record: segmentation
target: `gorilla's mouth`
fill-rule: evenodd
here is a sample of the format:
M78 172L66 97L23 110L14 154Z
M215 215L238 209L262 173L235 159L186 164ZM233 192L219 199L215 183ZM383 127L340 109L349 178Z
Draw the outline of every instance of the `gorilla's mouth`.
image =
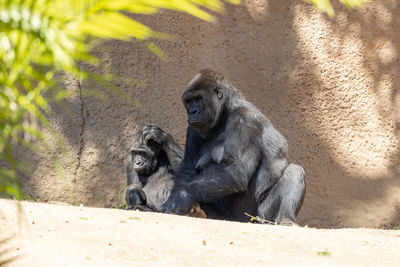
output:
M202 117L198 118L188 119L188 123L192 126L202 126L204 123L204 117Z
M141 166L135 165L134 168L137 173L145 173L147 170L146 166Z

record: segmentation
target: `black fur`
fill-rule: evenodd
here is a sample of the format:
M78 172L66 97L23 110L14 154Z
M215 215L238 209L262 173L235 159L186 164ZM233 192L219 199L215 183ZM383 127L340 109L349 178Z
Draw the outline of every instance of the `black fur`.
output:
M142 130L138 131L133 137L129 148L127 160L127 186L125 198L129 209L137 209L149 211L161 211L161 206L168 198L173 186L172 173L177 170L183 157L183 150L174 140L171 136L156 126L145 126Z
M294 164L288 164L288 148L287 141L273 126L269 120L254 106L243 98L241 93L221 75L211 70L204 70L194 77L184 92L182 98L188 114L188 125L184 157L181 166L174 178L176 182L169 198L163 206L163 211L169 213L183 214L187 212L193 202L199 202L209 218L217 218L241 221L248 221L249 217L245 213L260 217L266 220L275 221L289 220L294 222L305 191L305 174L303 168Z

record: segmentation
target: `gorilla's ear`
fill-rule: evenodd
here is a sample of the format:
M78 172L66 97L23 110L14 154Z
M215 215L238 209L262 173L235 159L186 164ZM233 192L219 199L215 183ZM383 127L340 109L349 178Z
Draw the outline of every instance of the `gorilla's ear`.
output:
M220 88L219 87L215 87L214 90L214 91L220 101L223 97L223 94Z

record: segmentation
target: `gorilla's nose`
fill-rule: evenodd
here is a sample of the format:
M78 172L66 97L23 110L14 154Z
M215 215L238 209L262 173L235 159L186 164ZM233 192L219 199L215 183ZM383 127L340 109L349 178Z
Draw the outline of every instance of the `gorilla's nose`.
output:
M194 108L190 110L190 115L193 115L191 116L196 115L199 113L199 109L195 108Z
M135 164L140 166L143 165L143 161L139 159L137 159L136 161L135 159Z

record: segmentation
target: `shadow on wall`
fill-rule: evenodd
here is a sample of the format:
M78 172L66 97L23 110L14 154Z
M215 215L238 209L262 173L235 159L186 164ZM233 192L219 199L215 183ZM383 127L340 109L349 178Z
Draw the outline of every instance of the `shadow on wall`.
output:
M399 69L400 36L396 30L400 25L398 4L387 1L376 1L356 11L350 12L339 6L336 20L332 20L306 3L289 1L247 1L240 7L228 6L225 13L219 16L215 25L181 14L167 11L158 16L141 16L139 19L157 30L172 33L176 38L175 42L155 41L168 55L166 62L159 59L140 44L111 41L96 49L95 53L101 57L104 65L110 67L116 75L129 78L136 83L116 83L123 91L141 103L141 107L131 105L126 100L91 82L67 83L67 89L77 92L76 96L63 103L71 109L75 119L68 119L57 105L51 118L74 158L73 164L64 159L61 164L66 170L66 181L77 203L106 207L114 207L122 203L125 184L124 160L126 147L133 132L147 124L157 125L171 133L182 146L185 138L186 117L180 96L187 83L198 70L209 67L224 73L229 80L275 124L276 128L288 138L293 161L303 166L307 173L307 194L298 218L301 224L320 227L389 227L400 221L399 126L399 91L397 86ZM33 171L23 182L34 198L68 201L65 186L52 168L45 150L41 155L33 155L30 159ZM106 96L102 101L88 94L93 89L101 91Z
M400 25L398 14L399 8L395 2L377 1L374 6L370 5L352 12L346 11L340 4L335 7L338 11L336 20L331 20L311 10L307 11L302 7L298 9L302 14L295 22L298 37L301 41L299 52L304 58L298 71L291 73L292 88L301 87L308 92L308 97L301 99L303 124L314 138L306 139L308 146L299 147L296 151L307 151L306 169L308 173L308 201L301 216L302 221L314 225L321 226L320 221L327 221L321 225L340 227L346 226L357 227L392 227L400 222L400 184L399 125L400 117L397 111L399 107L397 80L400 66L398 57L400 41L397 30Z

